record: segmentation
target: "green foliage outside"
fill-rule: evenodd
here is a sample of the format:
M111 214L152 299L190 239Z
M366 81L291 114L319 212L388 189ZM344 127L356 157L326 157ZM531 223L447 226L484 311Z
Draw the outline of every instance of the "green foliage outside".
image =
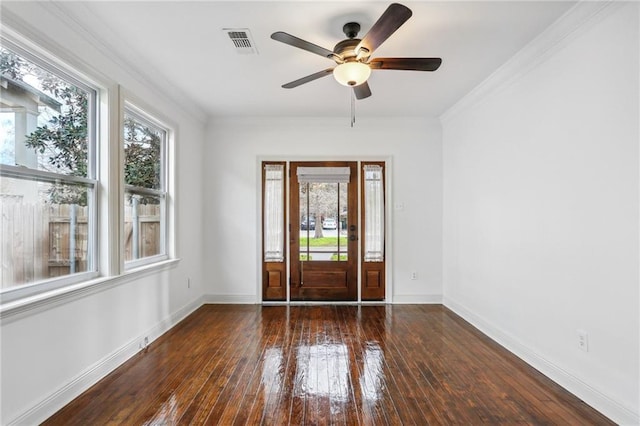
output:
M88 102L86 93L75 87L66 85L60 80L49 79L50 85L43 86L60 99L65 107L60 115L51 117L47 125L40 126L26 137L26 146L42 154L49 150L48 162L54 169L68 175L86 177L88 172L87 127L87 109ZM52 203L87 205L87 192L84 187L56 184L49 191L49 196Z
M308 256L307 254L300 253L300 260L303 261L308 261L313 260L312 256ZM340 261L346 261L349 257L345 254L341 254L340 257ZM338 255L334 253L329 260L333 261L337 261L338 259Z
M17 80L21 80L29 66L27 62L23 59L17 55L4 49L0 49L0 74Z
M0 74L13 80L23 81L26 76L35 76L40 83L42 91L58 101L61 105L60 114L52 116L47 124L38 127L26 137L26 146L33 149L40 154L47 154L49 164L53 171L58 171L67 175L87 177L87 122L88 100L85 92L34 65L12 52L0 48ZM87 206L87 192L83 187L59 184L54 184L49 191L50 200L55 203L66 203Z
M34 150L47 160L48 165L44 169L72 176L88 177L88 93L41 69L13 52L0 48L0 75L10 79L25 82L26 75L36 77L42 87L38 89L57 100L61 105L59 114L53 114L46 124L39 126L26 137L26 146ZM127 116L124 123L125 143L125 184L144 188L157 189L161 186L160 162L162 141L158 133L133 119ZM85 188L66 184L54 184L48 193L51 203L87 205L87 192ZM143 197L142 202L158 202L153 197Z
M300 247L306 247L308 241L310 247L330 247L334 246L337 247L338 243L338 237L327 237L313 238L309 239L306 237L300 237ZM347 237L340 237L340 246L347 246Z
M126 184L149 189L159 189L161 185L160 178L160 168L161 146L162 140L158 133L130 117L125 116L124 126L125 146L125 182Z

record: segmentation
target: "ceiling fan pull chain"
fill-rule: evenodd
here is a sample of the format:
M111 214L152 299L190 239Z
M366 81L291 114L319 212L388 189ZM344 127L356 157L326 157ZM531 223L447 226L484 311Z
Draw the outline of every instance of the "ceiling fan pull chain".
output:
M353 127L355 123L355 94L353 90L349 90L351 98L351 127Z

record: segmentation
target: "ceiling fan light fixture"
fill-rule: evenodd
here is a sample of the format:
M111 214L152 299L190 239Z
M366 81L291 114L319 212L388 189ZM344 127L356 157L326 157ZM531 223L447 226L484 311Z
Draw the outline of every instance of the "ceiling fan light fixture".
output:
M342 85L350 87L357 86L367 81L371 73L371 68L367 65L360 62L354 61L340 64L335 67L333 71L333 75L336 81Z

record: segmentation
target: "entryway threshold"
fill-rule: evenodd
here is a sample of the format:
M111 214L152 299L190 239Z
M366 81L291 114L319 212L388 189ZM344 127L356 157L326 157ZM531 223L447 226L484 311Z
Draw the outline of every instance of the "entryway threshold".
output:
M356 305L354 306L365 305L369 306L374 305L386 305L387 303L383 301L263 301L261 304L264 306L293 306L326 305Z

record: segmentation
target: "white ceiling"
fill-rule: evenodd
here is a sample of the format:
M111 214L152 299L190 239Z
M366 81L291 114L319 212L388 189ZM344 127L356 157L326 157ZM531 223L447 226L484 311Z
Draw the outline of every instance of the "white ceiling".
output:
M368 1L346 2L309 1L284 2L210 1L143 1L139 2L64 2L64 8L82 18L87 29L160 86L172 84L210 116L340 116L350 114L350 89L341 86L329 76L292 89L281 89L282 84L332 66L333 62L305 51L272 40L269 34L281 30L329 49L345 37L342 31L343 24L352 20L361 23L361 38L387 7L390 2ZM438 71L428 72L375 70L369 80L373 96L356 103L358 116L439 116L539 34L575 3L551 1L521 2L450 1L444 2L412 1L403 3L413 10L413 16L374 53L371 57L441 57L444 61ZM259 55L239 55L222 28L249 28Z

